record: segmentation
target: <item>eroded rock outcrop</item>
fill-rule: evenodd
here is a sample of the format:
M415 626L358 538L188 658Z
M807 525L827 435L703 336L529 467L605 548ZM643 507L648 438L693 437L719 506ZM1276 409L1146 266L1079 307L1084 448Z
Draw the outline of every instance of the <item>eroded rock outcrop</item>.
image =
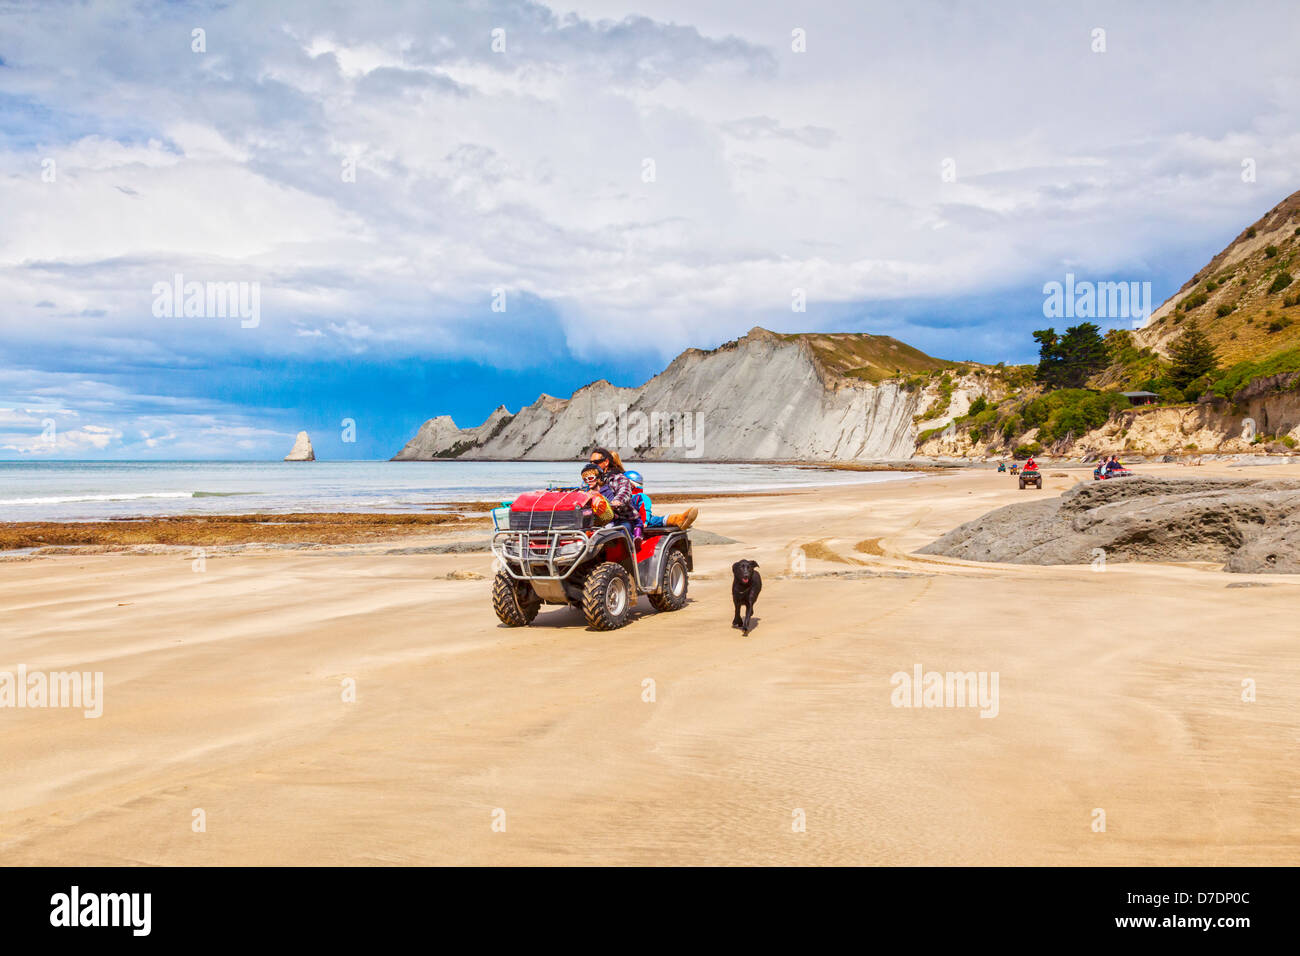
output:
M1077 485L1059 497L1009 505L956 528L918 552L978 561L1046 565L1133 561L1221 561L1227 571L1300 573L1300 481L1223 478L1166 479L1139 476Z
M314 452L307 431L301 431L297 433L293 448L283 461L315 461Z

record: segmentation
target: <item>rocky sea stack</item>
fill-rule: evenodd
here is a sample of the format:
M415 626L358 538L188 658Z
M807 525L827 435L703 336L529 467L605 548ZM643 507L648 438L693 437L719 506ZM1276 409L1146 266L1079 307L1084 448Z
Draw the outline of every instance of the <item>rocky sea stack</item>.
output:
M315 461L315 455L307 431L300 431L297 435L292 449L283 461Z

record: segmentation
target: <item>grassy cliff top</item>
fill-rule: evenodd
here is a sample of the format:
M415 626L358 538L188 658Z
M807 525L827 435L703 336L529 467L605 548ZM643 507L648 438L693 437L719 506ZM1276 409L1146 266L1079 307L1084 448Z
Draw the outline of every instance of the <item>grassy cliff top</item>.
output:
M960 367L958 363L937 359L892 337L865 333L796 333L778 335L784 341L806 341L817 359L829 374L877 383L885 380Z

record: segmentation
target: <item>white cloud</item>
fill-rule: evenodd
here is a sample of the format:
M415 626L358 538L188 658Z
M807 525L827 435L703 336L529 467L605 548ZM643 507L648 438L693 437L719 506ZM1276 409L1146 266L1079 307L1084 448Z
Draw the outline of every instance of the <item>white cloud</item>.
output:
M1300 12L1290 3L1208 7L1192 18L1165 4L1098 5L1092 18L1108 27L1108 52L1089 52L1091 25L1069 9L1006 3L881 5L660 2L589 0L540 4L505 0L469 6L409 2L326 10L310 2L205 9L208 53L189 51L190 13L162 4L96 4L77 17L38 14L0 26L10 95L39 106L20 118L25 136L0 140L0 294L9 305L0 326L11 347L54 364L67 341L178 364L218 353L288 355L307 349L344 358L360 349L467 354L481 345L464 327L493 328L492 290L531 295L555 309L574 349L586 355L631 345L665 354L732 335L757 322L787 328L818 320L790 313L791 288L805 288L814 307L986 293L1008 285L1034 287L1064 270L1140 270L1192 235L1207 235L1210 248L1295 187L1300 161L1300 64L1280 37L1294 35ZM161 324L148 313L151 284L180 271L195 279L260 281L264 320L255 331L210 322ZM1259 182L1243 185L1238 174L1243 156L1257 160ZM794 26L808 30L808 52L789 49ZM491 52L491 29L506 29L506 53ZM41 181L41 158L57 162L56 182ZM943 159L954 159L956 182L940 180Z
M0 450L12 452L23 458L37 458L51 456L67 457L78 453L103 451L121 438L121 432L110 426L86 424L60 429L57 425L61 418L65 422L76 414L63 410L0 409Z

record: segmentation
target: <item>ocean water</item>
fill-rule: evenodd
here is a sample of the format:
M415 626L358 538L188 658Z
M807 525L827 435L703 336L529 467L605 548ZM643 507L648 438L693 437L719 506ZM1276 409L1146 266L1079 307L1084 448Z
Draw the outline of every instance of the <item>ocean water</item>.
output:
M408 462L362 461L294 463L276 462L0 462L0 521L85 520L139 516L232 513L341 512L351 511L416 512L452 500L506 501L523 491L546 487L548 481L577 485L580 462ZM726 492L869 483L912 477L909 473L839 471L811 466L683 463L647 463L638 465L652 499L656 492Z

